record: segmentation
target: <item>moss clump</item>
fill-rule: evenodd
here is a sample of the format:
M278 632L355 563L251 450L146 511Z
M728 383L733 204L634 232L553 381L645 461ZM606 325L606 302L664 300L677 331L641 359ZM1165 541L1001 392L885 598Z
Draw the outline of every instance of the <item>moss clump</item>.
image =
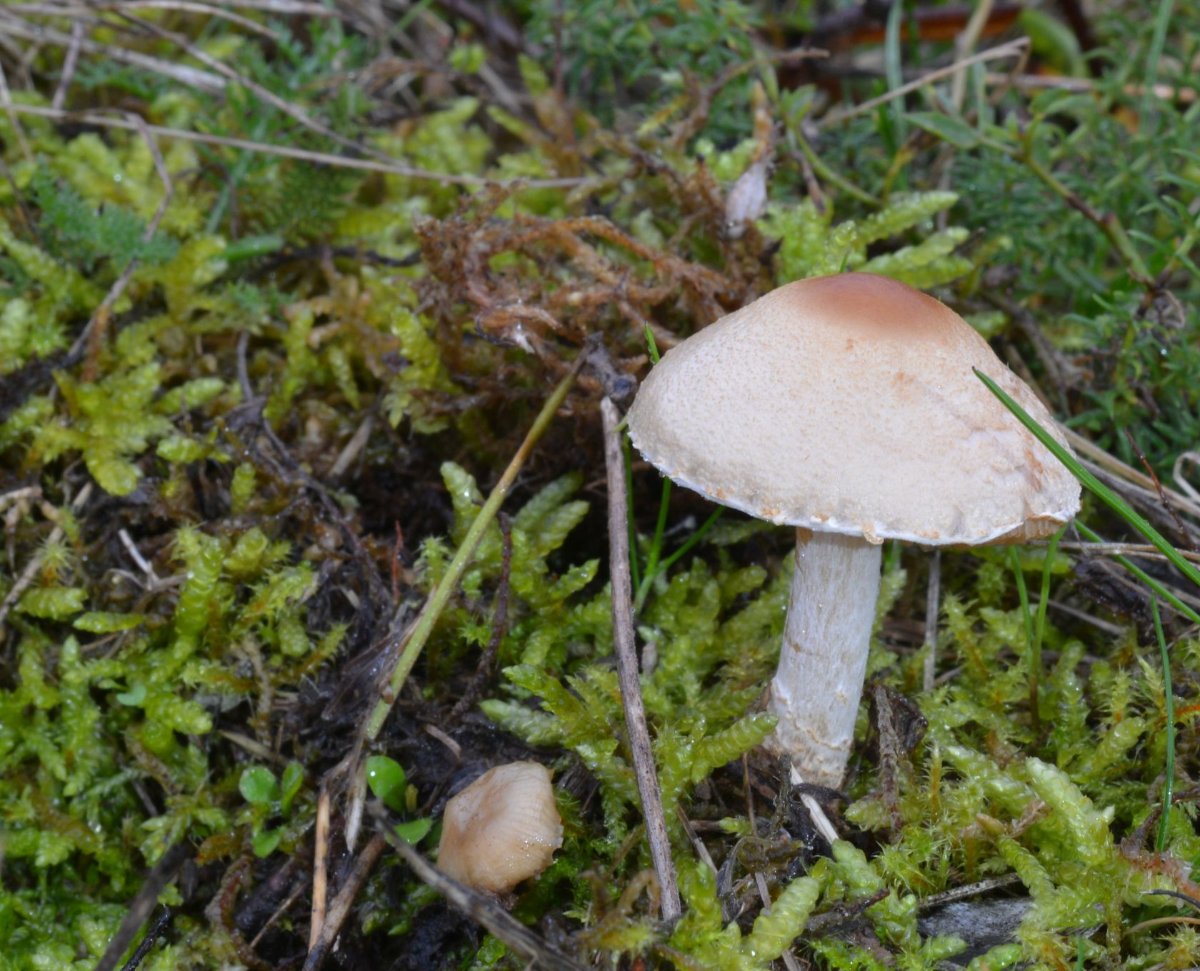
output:
M534 756L554 765L567 834L556 863L513 901L513 914L585 962L738 969L777 967L790 947L816 967L927 967L970 954L972 967L1190 967L1197 944L1183 909L1194 897L1199 644L1168 611L1164 671L1147 598L1066 535L1059 553L944 555L935 685L924 688L924 556L891 550L870 666L874 715L864 707L846 798L817 793L845 839L827 847L759 744L772 725L756 704L774 666L790 569L787 538L675 492L656 510L657 478L630 467L642 684L686 915L673 928L659 924L611 654L596 400L626 393L662 349L783 281L847 268L889 273L952 301L1076 429L1123 459L1187 481L1200 422L1194 77L1195 10L1165 3L1141 18L1118 6L1093 13L1094 46L1081 62L1049 10L1023 20L1038 58L1089 77L1000 81L980 64L898 95L900 78L959 55L914 18L857 26L807 10L693 2L686 17L655 4L518 4L485 26L420 3L386 26L363 4L281 19L267 9L94 9L74 42L75 11L52 2L6 11L5 83L13 104L0 113L0 849L0 967L93 968L156 864L170 915L142 967L178 969L293 964L306 948L319 795L327 792L336 834L360 784L342 771L408 626L548 392L584 352L593 360L521 475L414 668L370 757L394 782L376 794L419 841L450 791L487 763ZM357 892L333 962L400 967L517 967L517 959L386 857ZM1018 926L998 944L928 931L929 901L993 876L1022 907ZM1183 496L1126 490L1182 546L1195 545L1194 505ZM336 893L351 847L326 843ZM1114 535L1126 526L1087 508L1085 518ZM828 46L829 59L795 54L798 41ZM1160 817L1171 755L1176 802ZM1180 585L1162 564L1143 561L1158 582Z

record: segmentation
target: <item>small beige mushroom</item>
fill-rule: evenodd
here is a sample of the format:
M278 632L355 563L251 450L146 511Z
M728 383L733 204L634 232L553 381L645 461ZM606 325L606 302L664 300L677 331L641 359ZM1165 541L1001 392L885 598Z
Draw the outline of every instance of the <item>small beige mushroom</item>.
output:
M839 786L852 744L879 584L881 542L890 538L931 546L1020 542L1050 535L1077 513L1081 489L1073 477L975 377L973 367L985 373L1062 442L1045 407L962 318L937 300L894 280L860 272L795 281L724 317L667 352L644 382L627 417L631 438L644 457L677 483L761 519L797 527L796 567L778 670L770 688L769 708L780 719L769 746L789 758L806 782Z
M478 889L502 895L527 878L538 875L550 865L554 852L562 846L563 828L556 806L550 772L544 765L531 761L521 761L493 767L446 803L437 865L447 875Z

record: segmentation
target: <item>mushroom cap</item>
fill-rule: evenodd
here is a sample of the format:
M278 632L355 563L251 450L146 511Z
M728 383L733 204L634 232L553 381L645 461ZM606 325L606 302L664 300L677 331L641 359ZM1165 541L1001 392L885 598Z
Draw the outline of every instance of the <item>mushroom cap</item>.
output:
M438 866L442 871L461 882L485 891L504 893L522 881L540 873L550 864L554 851L562 845L563 828L556 806L550 772L545 766L532 760L496 765L448 801L444 810L442 835L439 847Z
M848 273L793 282L724 317L667 352L645 380L627 417L630 435L639 452L671 479L712 499L767 521L881 541L891 537L926 545L964 545L1023 541L1051 534L1078 512L1080 489L1074 477L1008 411L971 371L975 367L989 376L1061 442L1053 418L1029 388L1005 366L970 325L938 300L895 280L870 274Z

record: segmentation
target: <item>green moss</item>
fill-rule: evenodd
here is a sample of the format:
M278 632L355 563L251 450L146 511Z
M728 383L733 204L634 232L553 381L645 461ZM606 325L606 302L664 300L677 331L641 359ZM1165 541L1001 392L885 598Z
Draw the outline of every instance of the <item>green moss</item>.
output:
M1169 3L1138 19L1118 7L1093 12L1098 36L1121 41L1082 96L1061 89L1032 95L970 73L961 112L936 84L870 113L849 106L880 92L844 76L845 97L809 85L770 45L811 27L808 10L697 3L679 11L594 4L513 6L527 56L509 57L475 26L419 4L387 39L339 17L245 20L140 12L242 75L217 94L81 48L72 76L53 41L20 52L30 72L8 72L14 104L47 105L62 78L68 107L116 106L153 124L243 140L242 148L0 111L5 178L0 180L0 852L0 967L92 968L151 865L181 840L200 862L164 891L174 922L143 966L162 969L245 963L224 914L268 893L275 867L308 851L317 784L350 746L345 713L292 730L294 713L371 690L363 674L391 616L437 581L481 503L480 489L512 455L532 405L589 340L605 347L617 372L640 373L647 322L666 345L779 282L853 267L931 287L954 283L955 304L1033 378L1066 420L1131 463L1140 448L1163 479L1198 437L1195 106L1148 90L1149 79L1188 90L1195 12ZM790 946L818 968L935 968L962 944L916 933L921 898L988 876L1015 875L1030 906L1016 936L969 967L1191 967L1197 943L1173 899L1200 860L1192 803L1172 807L1161 853L1149 849L1163 787L1168 689L1175 695L1177 794L1196 778L1196 639L1172 645L1173 689L1127 616L1107 613L1071 551L1052 560L1043 670L1034 671L1013 569L1041 577L1044 553L944 555L937 687L922 692L923 557L893 550L884 577L869 676L917 701L929 728L912 752L880 752L864 706L841 831L853 840L819 861L795 840L777 769L757 751L772 722L756 707L773 668L791 575L786 536L729 517L675 559L705 512L677 493L662 536L632 544L658 564L637 596L642 685L686 913L673 928L658 924L613 662L594 418L596 375L584 374L551 437L526 466L506 522L493 525L412 677L383 745L411 746L401 811L420 824L445 789L402 719L446 726L472 766L528 744L555 766L567 836L554 865L519 897L514 913L592 962L687 968L765 969ZM437 934L435 897L388 859L368 884L342 933L349 946L392 959ZM436 176L571 181L501 189L309 162L244 148L250 142L371 159L373 151ZM724 224L728 188L769 147L768 209L738 236ZM303 894L256 947L277 961L304 947ZM474 951L452 931L445 949L466 967L515 966L503 943L486 936ZM443 722L465 685L482 688L487 725ZM447 55L398 60L384 45L410 35L446 39ZM1053 12L1038 22L1037 49L1074 71L1079 62L1054 34ZM92 38L114 49L133 36L101 10ZM146 31L135 53L177 64L180 49ZM655 484L636 469L635 521L645 528ZM949 50L913 39L900 48L906 68ZM1062 601L1107 623L1091 628L1054 609ZM131 271L111 309L96 311L124 271ZM473 672L494 641L497 673ZM812 921L840 907L854 927Z
M834 224L832 206L822 211L809 199L793 205L772 204L759 222L762 232L779 240L777 276L782 282L853 270L885 274L917 287L928 288L949 282L970 272L973 263L956 252L970 234L958 226L929 233L930 217L951 207L959 200L956 194L948 192L929 192L894 196L884 208L860 220L849 220ZM883 240L906 233L918 226L927 233L920 242L869 258L868 248Z

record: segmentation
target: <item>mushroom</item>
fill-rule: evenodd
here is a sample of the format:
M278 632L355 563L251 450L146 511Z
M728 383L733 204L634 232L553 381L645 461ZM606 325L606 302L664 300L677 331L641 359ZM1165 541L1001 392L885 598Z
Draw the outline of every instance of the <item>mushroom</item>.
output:
M472 887L497 894L504 894L519 883L542 872L550 863L554 853L562 844L563 828L556 806L550 772L544 765L531 761L519 761L493 767L448 801L444 811L442 833L437 864L444 873Z
M791 282L707 327L667 352L645 380L628 415L629 433L639 452L671 479L714 500L765 520L797 527L796 564L778 669L769 689L769 708L779 719L767 747L792 759L793 768L807 782L829 787L840 786L848 758L863 684L879 584L882 540L893 538L928 546L1021 542L1050 535L1078 512L1080 488L1075 480L975 377L973 367L988 375L1061 442L1047 409L962 318L934 298L888 278L861 272Z

